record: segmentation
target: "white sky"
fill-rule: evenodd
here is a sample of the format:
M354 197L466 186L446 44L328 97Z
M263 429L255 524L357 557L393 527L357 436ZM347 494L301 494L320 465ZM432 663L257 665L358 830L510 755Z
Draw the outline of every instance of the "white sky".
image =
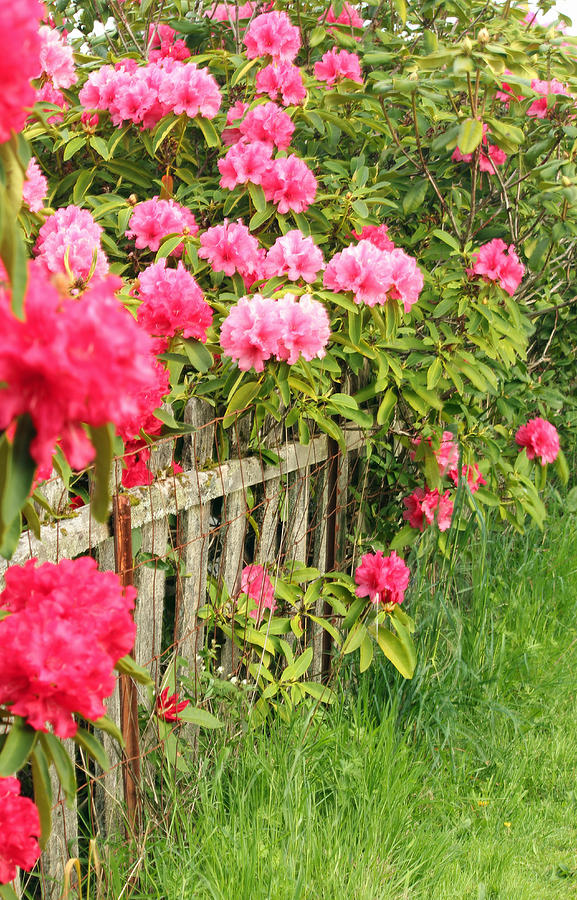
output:
M557 0L556 5L556 9L563 14L568 16L573 20L573 25L571 29L571 33L576 34L577 32L577 0ZM552 17L552 12L547 15L547 20ZM533 7L533 3L529 5Z

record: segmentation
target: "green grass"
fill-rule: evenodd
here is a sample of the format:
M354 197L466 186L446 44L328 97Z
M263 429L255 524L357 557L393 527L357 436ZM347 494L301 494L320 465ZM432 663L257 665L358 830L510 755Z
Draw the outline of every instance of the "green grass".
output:
M514 539L486 535L486 547L470 534L468 550L452 556L452 562L431 572L423 565L414 578L411 608L421 623L418 645L421 662L413 682L407 684L384 664L354 681L339 707L314 722L275 723L268 731L244 735L233 743L214 745L194 783L180 782L177 800L166 819L154 816L138 869L138 887L124 892L123 897L213 900L453 900L548 900L577 897L577 519L559 514L542 537L537 531ZM119 897L129 862L118 852L109 860L107 897Z

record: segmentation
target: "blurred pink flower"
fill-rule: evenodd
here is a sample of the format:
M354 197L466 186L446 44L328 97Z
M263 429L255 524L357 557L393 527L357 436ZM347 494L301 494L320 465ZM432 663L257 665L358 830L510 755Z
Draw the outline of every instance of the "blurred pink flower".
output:
M248 59L271 56L275 63L284 62L292 62L296 56L301 46L299 29L293 25L285 12L274 11L257 16L251 23L244 37L244 42Z
M559 435L554 425L540 417L530 420L518 429L515 439L519 447L524 447L528 458L540 457L541 465L554 462L558 455L560 448Z
M368 596L372 603L398 604L403 601L410 577L410 571L402 559L393 550L388 556L384 556L382 550L375 553L368 553L363 556L360 564L355 571L355 580L357 584L356 595L360 597Z

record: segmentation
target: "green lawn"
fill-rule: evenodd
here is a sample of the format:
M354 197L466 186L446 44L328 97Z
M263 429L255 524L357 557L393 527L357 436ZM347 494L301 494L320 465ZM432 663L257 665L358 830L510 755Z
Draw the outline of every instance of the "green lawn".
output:
M560 512L549 522L544 535L535 531L518 538L491 537L483 547L478 536L470 535L468 552L454 557L453 565L416 572L409 606L422 626L417 640L421 663L413 683L404 683L386 666L353 679L342 705L314 723L275 724L267 733L247 734L233 743L214 744L195 784L180 784L177 803L167 823L151 830L140 865L138 890L126 890L122 897L242 900L397 900L420 898L435 900L544 900L577 897L577 519ZM117 852L108 870L108 896L118 898L129 866Z

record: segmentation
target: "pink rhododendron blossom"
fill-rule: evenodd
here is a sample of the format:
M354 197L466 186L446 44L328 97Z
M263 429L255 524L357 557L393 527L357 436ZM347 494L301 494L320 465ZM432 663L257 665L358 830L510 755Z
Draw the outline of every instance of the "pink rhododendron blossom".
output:
M400 604L404 599L410 576L410 571L402 559L393 550L388 556L384 556L382 550L375 553L366 553L362 558L361 563L355 571L355 581L358 586L355 594L360 597L368 596L371 602L389 605Z
M230 3L217 3L213 8L205 10L205 15L213 21L223 23L227 22L234 24L237 18L240 20L251 18L257 6L255 2L248 2L238 5Z
M260 184L263 176L271 160L273 147L271 143L256 140L250 143L240 141L232 145L226 155L218 161L218 167L221 174L220 186L232 190L238 185L249 183Z
M286 275L292 281L297 281L302 278L306 282L311 283L315 281L324 264L322 251L317 247L311 237L306 237L297 229L293 229L277 239L267 254L264 269L265 278Z
M482 245L478 252L473 256L474 262L471 274L482 276L485 281L497 282L511 297L522 281L525 270L524 266L519 259L512 244L508 247L502 239L493 239L489 243Z
M542 81L534 78L531 82L531 88L541 96L532 102L527 111L527 116L543 119L547 117L551 112L556 103L549 105L547 98L550 95L560 95L571 96L568 86L554 79L550 81Z
M524 99L523 94L516 94L511 85L506 81L501 81L501 89L496 92L496 98L505 104L507 108L508 108L512 99L515 99L519 101ZM509 76L513 74L509 69L505 69L504 74ZM518 90L517 86L516 90Z
M268 94L271 100L280 101L285 106L301 104L306 96L306 89L300 68L289 62L276 64L270 64L256 74L256 94Z
M257 240L241 222L235 223L228 223L226 219L224 224L211 227L200 236L200 248L198 252L199 257L207 259L215 272L223 271L226 275L231 276L237 272L244 276L252 275L260 270L262 266L262 258Z
M402 301L406 312L416 302L423 286L423 277L414 259L398 247L390 251L381 250L369 240L361 240L358 244L349 246L335 255L326 267L323 282L325 287L340 292L352 291L354 300L357 304L364 303L370 306L382 305L389 299L398 299Z
M180 718L179 714L189 705L190 700L180 700L178 692L169 696L169 689L167 685L159 694L156 699L155 710L157 715L161 720L171 723L179 722Z
M451 470L457 471L459 456L459 448L451 431L443 431L438 449L433 449L433 453L438 463L440 476L444 476ZM412 440L413 446L418 447L421 442L421 437L419 436ZM427 445L432 448L433 444L433 439L429 437L425 439ZM414 461L415 458L415 452L413 451L409 454Z
M148 468L147 463L150 458L150 449L147 443L143 440L136 440L134 441L128 441L125 445L125 454L123 458L123 468L121 474L121 482L123 487L127 489L140 486L147 486L153 483L155 477L153 472Z
M127 453L129 445L136 441L141 441L140 432L144 432L150 436L159 435L163 424L154 414L154 410L162 406L163 399L170 393L170 381L169 374L163 363L152 356L152 374L146 385L132 388L129 393L130 408L122 413L115 421L117 432L125 442L125 449ZM167 351L166 340L154 339L150 338L154 354ZM158 343L164 344L159 348Z
M299 300L292 294L287 294L276 300L279 320L278 346L276 350L277 359L286 361L290 365L296 363L301 355L305 360L310 361L315 358L323 358L325 354L325 349L330 337L330 328L328 315L324 306L309 295L302 295Z
M238 100L227 112L226 121L227 126L237 125L249 109L249 104ZM235 144L242 139L243 135L238 127L227 127L222 132L221 137L224 144L228 146Z
M206 69L197 69L194 63L183 64L179 63L169 70L166 78L162 83L159 90L159 101L170 107L172 112L177 115L185 114L191 118L201 115L206 118L212 119L219 111L222 99L218 85L214 77Z
M341 13L336 17L332 4L326 18L327 24L341 24L356 28L363 28L363 21L354 7L349 2L344 2Z
M60 123L63 119L62 113L66 111L69 107L65 97L60 90L55 88L50 81L46 81L36 92L34 100L35 105L38 105L49 123ZM62 112L57 112L45 104L50 104L58 107Z
M127 237L135 240L135 244L138 249L149 249L155 252L159 249L163 239L170 234L186 234L194 236L198 230L194 215L186 208L171 200L162 200L157 197L137 204L128 223L129 227L125 233ZM170 254L176 256L181 254L183 248L181 244Z
M0 777L0 884L7 884L16 878L18 867L29 872L38 860L41 852L38 841L41 831L38 808L30 798L20 796L21 788L19 780L14 777Z
M224 354L237 361L240 371L247 371L252 368L257 372L262 372L266 361L278 353L280 326L277 303L270 298L264 298L257 294L252 297L243 297L230 311L221 328L220 343Z
M12 714L22 716L32 728L42 731L52 730L58 737L67 738L76 735L77 724L73 717L75 713L94 721L107 713L103 702L112 692L115 685L114 665L132 649L136 630L132 615L136 590L131 587L123 588L116 573L98 571L96 561L88 556L73 560L64 559L58 565L48 562L36 567L36 560L29 561L22 566L12 566L5 573L5 588L0 597L0 608L10 614L0 622L0 704L8 706Z
M407 508L403 514L403 518L408 521L411 527L422 531L436 519L440 531L446 531L450 526L453 509L453 504L448 491L441 495L437 489L433 490L418 488L402 501Z
M75 84L77 79L73 57L73 51L57 30L43 24L39 31L41 41L40 56L40 66L36 74L38 78L42 73L50 79L55 88L68 88Z
M26 177L23 186L23 201L32 212L39 212L43 209L48 187L48 182L36 160L33 156L28 165L26 172Z
M535 417L519 428L516 434L515 439L519 447L524 447L528 458L532 459L536 457L540 458L542 467L548 463L553 463L557 457L560 449L559 435L554 425L540 417Z
M491 174L495 174L495 166L499 166L504 165L507 159L506 153L497 146L488 144L488 140L487 135L488 127L484 122L483 127L483 134L481 146L479 153L479 167L482 172L486 172ZM471 163L473 159L473 153L462 153L458 145L451 156L452 161Z
M359 57L355 54L343 50L339 51L332 49L324 54L321 60L315 63L314 70L315 77L331 86L345 78L358 83L363 83Z
M41 41L39 33L39 22L44 13L44 6L37 0L18 0L18 2L5 2L0 4L0 83L2 87L0 94L0 144L10 139L11 131L20 132L24 126L27 114L25 109L34 105L35 91L31 84L31 79L35 78L40 71L40 57Z
M254 619L259 623L262 619L265 609L269 609L273 613L277 607L275 598L273 585L266 571L261 565L255 564L244 567L241 575L241 591L256 602L257 607L249 612L249 616Z
M467 482L468 486L472 493L476 492L482 485L486 485L487 483L480 471L478 464L475 463L471 465L463 465L461 469L461 479ZM459 482L459 477L458 468L456 467L449 470L449 476L457 486Z
M148 39L148 58L149 62L157 62L162 59L167 58L171 58L177 60L184 60L189 58L191 54L184 40L177 37L177 33L170 26L162 24L152 24L149 26Z
M167 260L163 258L140 273L138 280L138 295L142 302L138 310L137 317L139 323L150 334L170 337L179 333L185 338L194 338L206 342L206 330L212 324L212 310L204 298L201 290L195 279L180 262L175 269L166 267Z
M380 249L390 251L396 248L394 243L390 238L388 234L388 227L385 223L378 226L369 225L364 226L360 234L353 232L353 236L359 241L366 240L373 244Z
M108 260L101 245L102 228L94 219L91 212L73 205L59 209L47 219L40 229L34 250L40 264L48 273L69 275L73 283L79 281L85 284L90 280L96 281L105 277L109 270Z
M275 63L284 62L292 62L298 53L301 46L299 29L293 25L285 12L272 11L258 16L251 22L244 37L244 42L248 59L271 56Z
M279 213L283 214L291 210L298 213L304 212L314 202L317 188L317 182L312 172L303 160L292 154L285 158L278 158L272 161L268 169L263 175L261 183L264 191L266 200L277 204Z
M285 150L289 147L295 127L290 117L273 102L267 102L250 110L240 125L240 131L247 141L258 141L273 144L280 150Z
M78 300L60 294L37 265L33 264L30 269L25 305L25 321L13 316L8 291L0 291L0 430L8 428L18 416L29 414L37 434L31 444L31 454L38 465L49 465L58 441L73 468L81 469L93 460L95 452L81 424L99 427L137 413L143 414L137 395L156 383L156 361L151 352L151 340L115 297L114 292L121 284L120 279L110 277L95 284Z

